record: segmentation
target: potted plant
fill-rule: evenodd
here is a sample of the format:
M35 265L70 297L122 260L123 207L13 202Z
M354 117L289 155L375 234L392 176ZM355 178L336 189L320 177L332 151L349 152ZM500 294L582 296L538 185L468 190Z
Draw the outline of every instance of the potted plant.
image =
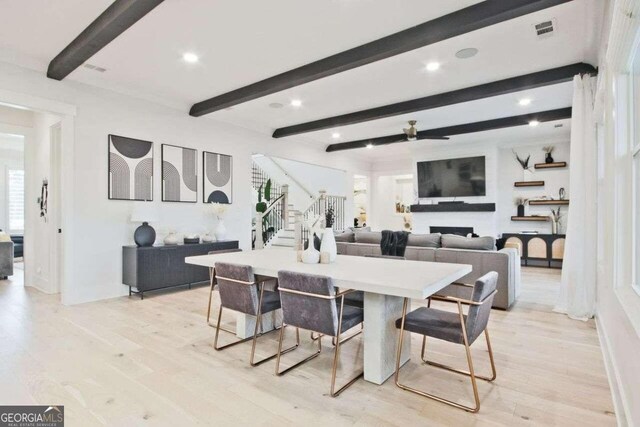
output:
M554 160L552 156L552 152L554 151L555 147L553 146L546 146L542 148L545 153L545 163L549 164L554 162Z
M558 234L559 232L560 225L560 221L562 217L561 212L561 206L560 206L556 209L558 210L551 209L550 220L551 218L552 228L552 234Z
M525 215L525 205L527 201L527 199L521 197L517 197L514 201L516 206L517 206L517 216L520 217L524 217Z
M525 182L528 181L532 174L531 170L531 166L529 164L530 159L531 155L529 153L526 158L521 158L519 154L514 151L516 150L512 150L513 154L514 154L515 158L522 168L523 170L523 179Z
M333 207L329 207L326 212L325 217L325 228L322 239L320 250L321 254L324 253L328 253L329 258L329 262L335 261L337 254L337 247L333 230L335 219L335 212Z

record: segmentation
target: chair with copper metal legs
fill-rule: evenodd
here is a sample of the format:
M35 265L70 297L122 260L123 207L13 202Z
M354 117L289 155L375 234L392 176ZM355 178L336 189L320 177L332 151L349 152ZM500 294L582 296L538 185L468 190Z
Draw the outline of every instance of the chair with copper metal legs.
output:
M458 313L440 310L429 307L421 307L407 314L408 298L404 300L402 317L396 321L396 327L400 330L398 342L395 376L395 383L400 388L469 412L478 412L480 408L480 403L476 379L481 379L491 382L496 378L496 371L487 326L493 300L496 290L498 276L497 272L490 272L477 280L470 300L447 296L433 296L429 299L457 303ZM426 364L470 377L474 396L475 406L466 406L445 398L416 389L400 383L399 378L401 355L405 331L423 335L423 340L421 354L422 359ZM464 345L469 369L468 371L448 366L425 359L426 336ZM492 372L491 377L476 375L474 371L470 347L477 338L484 333L486 340ZM470 306L467 314L463 314L463 304Z
M322 349L322 337L326 335L336 338L330 390L331 396L335 397L363 376L363 371L351 379L344 385L336 390L336 376L340 355L341 345L353 338L356 334L346 337L342 337L342 333L363 323L364 318L362 309L345 305L344 296L351 292L350 290L337 292L332 279L324 276L311 275L293 272L281 271L279 275L279 287L283 317L283 324L281 330L275 370L276 375L280 376L305 363L317 357ZM281 371L280 366L284 333L286 326L295 327L297 334L300 328L318 333L318 350L304 359Z
M209 277L210 285L208 302L207 317L207 324L212 327L216 327L219 325L212 325L210 322L211 309L213 292L216 284L217 284L215 272L215 268L211 267L209 269ZM241 249L228 249L224 250L211 251L207 253L210 255L225 253L241 252ZM220 329L226 332L233 333L236 332L221 326L220 325Z
M274 354L256 362L255 357L257 338L264 334L261 330L263 315L272 312L281 308L279 293L276 286L273 291L264 291L268 285L266 281L259 281L254 274L251 266L225 263L215 263L215 267L221 302L216 327L214 342L214 349L219 351L247 341L252 339L252 346L250 360L250 366L256 366L274 358L281 353L285 353L294 349L299 345L299 337L297 337L296 344L292 347ZM218 341L222 312L225 308L256 317L256 321L253 336L218 347Z
M357 307L363 309L364 307L364 291L354 291L344 295L344 304L347 306ZM365 255L365 257L370 258L392 259L397 260L406 260L406 257L387 255ZM317 340L320 336L315 336L312 331L311 336L312 340ZM352 337L361 334L363 330L361 330L354 333ZM335 337L332 341L332 345L335 345Z

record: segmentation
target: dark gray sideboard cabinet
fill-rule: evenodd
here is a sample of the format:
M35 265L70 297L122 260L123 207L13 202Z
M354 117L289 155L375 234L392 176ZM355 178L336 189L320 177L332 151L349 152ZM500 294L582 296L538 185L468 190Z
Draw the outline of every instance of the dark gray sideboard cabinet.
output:
M238 241L220 241L212 243L191 244L168 246L138 247L134 245L130 246L123 246L123 284L129 286L129 294L138 293L143 297L144 292L178 286L190 285L196 283L209 281L209 272L207 267L185 264L185 257L204 255L211 251L231 249L238 249Z

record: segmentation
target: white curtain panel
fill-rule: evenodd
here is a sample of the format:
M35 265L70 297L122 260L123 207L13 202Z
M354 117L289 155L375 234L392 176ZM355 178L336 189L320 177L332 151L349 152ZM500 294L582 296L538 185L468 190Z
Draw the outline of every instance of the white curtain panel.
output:
M565 248L560 292L555 311L565 313L572 319L586 320L594 316L596 300L596 249L597 223L596 190L597 186L596 139L596 126L594 114L594 106L595 78L587 75L582 76L578 75L573 80L573 96L570 155L569 163L570 173L570 203L568 211Z

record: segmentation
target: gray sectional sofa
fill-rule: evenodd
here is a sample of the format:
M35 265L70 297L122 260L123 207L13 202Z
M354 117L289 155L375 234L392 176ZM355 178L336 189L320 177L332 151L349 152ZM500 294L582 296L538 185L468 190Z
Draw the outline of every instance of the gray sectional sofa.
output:
M516 299L520 290L520 258L516 249L506 248L499 251L495 251L495 240L490 237L470 238L454 235L442 235L438 233L432 234L410 234L405 252L405 258L411 260L468 264L472 265L473 271L459 281L468 284L474 284L477 279L491 271L496 271L498 275L498 292L495 296L492 307L502 309L509 309ZM338 254L355 256L376 255L381 255L380 243L381 232L358 231L360 232L345 232L336 236ZM469 288L458 286L449 286L442 291L443 294L468 298Z

